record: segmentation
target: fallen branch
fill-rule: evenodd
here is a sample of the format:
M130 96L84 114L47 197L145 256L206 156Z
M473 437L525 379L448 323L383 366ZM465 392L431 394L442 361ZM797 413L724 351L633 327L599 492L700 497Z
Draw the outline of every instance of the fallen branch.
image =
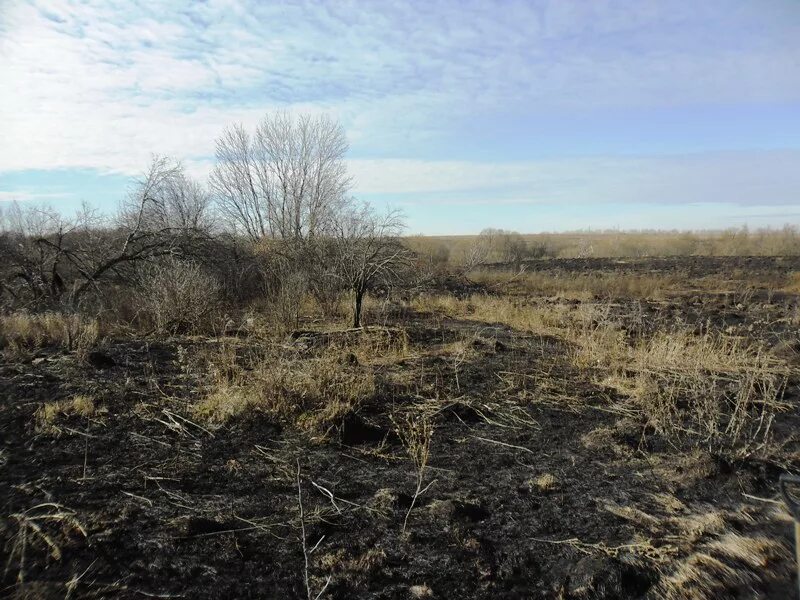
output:
M297 465L296 478L298 493L298 498L299 514L301 529L301 542L304 558L304 582L308 600L318 600L326 590L332 578L333 577L329 576L320 591L314 597L311 587L309 576L309 556L317 547L321 543L322 539L309 551L306 544L306 537L304 511L302 499L301 474L299 459L297 459Z

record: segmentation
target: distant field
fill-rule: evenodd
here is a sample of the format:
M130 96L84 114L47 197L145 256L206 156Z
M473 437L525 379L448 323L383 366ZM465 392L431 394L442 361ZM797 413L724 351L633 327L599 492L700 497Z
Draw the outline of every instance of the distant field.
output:
M485 243L489 248L486 262L508 262L533 258L700 256L779 256L800 254L800 230L794 226L787 226L779 230L762 230L750 231L746 229L700 232L667 232L647 231L625 232L580 232L525 234L488 229L480 235L436 236L408 236L406 241L414 250L438 263L457 265L464 262L476 244Z

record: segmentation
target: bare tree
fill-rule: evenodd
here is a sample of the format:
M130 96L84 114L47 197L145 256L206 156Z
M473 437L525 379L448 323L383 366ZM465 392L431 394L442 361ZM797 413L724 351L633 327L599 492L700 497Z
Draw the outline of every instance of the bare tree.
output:
M4 212L0 221L0 260L3 277L2 287L17 303L50 304L57 303L64 291L64 283L60 270L61 254L57 247L74 229L76 225L52 209L42 206L23 205L14 201ZM42 239L54 240L57 246L41 243Z
M134 223L141 207L142 227L151 231L168 229L176 232L199 231L208 231L213 226L210 209L210 197L206 190L196 181L187 176L181 163L164 156L153 156L148 174L139 181L139 186L123 205L122 217L128 220L127 226Z
M519 233L512 231L504 231L499 234L500 249L504 261L512 263L515 270L518 271L521 269L523 260L528 257L528 244L524 237Z
M496 241L496 231L492 229L483 229L480 233L470 244L465 250L462 259L462 270L466 273L483 265L488 261L495 247Z
M116 225L111 231L112 236L96 236L97 228L87 227L81 243L75 249L64 249L64 254L84 279L75 286L73 295L75 302L91 288L97 289L99 280L111 273L120 274L120 270L126 266L158 257L179 254L197 235L206 233L194 227L204 222L207 205L197 198L190 200L181 196L178 190L183 186L193 186L185 176L181 164L164 157L154 156L148 169L133 187L127 199L122 203Z
M346 203L351 181L347 174L344 158L348 147L343 127L325 116L316 117L302 116L295 118L285 113L278 113L264 118L252 136L240 125L235 125L226 130L216 143L216 163L210 179L210 186L220 212L228 224L254 241L267 237L292 241L302 241L325 233L332 225L333 218Z
M338 262L337 272L354 295L353 327L360 327L363 298L370 287L380 281L386 283L399 279L401 268L409 263L410 251L396 239L405 227L400 212L391 211L379 216L367 203L361 206L354 206L342 213L337 221L335 238L337 243L336 257Z
M130 273L124 273L126 267L155 258L180 253L205 233L197 227L207 225L207 203L200 188L185 176L180 164L161 157L155 157L146 173L136 183L115 220L104 220L91 210L85 209L71 223L51 213L19 212L13 228L26 233L19 235L17 264L29 272L33 260L38 274L27 277L29 287L43 289L50 287L52 300L59 300L66 290L70 301L76 304L91 289L99 290L99 281L113 275L130 282ZM68 272L69 284L64 278Z

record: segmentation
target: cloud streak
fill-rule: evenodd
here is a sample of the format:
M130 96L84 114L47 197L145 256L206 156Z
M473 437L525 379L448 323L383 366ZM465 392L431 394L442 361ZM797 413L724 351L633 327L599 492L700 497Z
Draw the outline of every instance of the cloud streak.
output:
M0 152L0 170L81 166L132 172L149 151L168 152L189 158L209 155L218 129L232 121L253 122L263 111L278 107L332 112L343 119L356 147L385 154L434 136L454 119L485 112L576 110L703 103L800 102L799 60L800 11L779 3L764 3L770 10L756 10L750 3L673 3L668 7L661 3L505 2L353 4L335 3L262 4L215 0L176 8L174 4L85 2L19 3L13 0L5 5L0 32L0 77L4 83L0 106L5 141ZM724 20L716 30L708 25L711 18Z
M710 202L749 204L757 197L761 202L776 205L800 202L797 191L800 187L800 151L774 151L768 152L706 153L675 156L611 157L560 159L506 163L486 163L459 161L371 160L350 161L350 169L356 179L358 191L365 194L390 195L403 201L442 202L453 204L536 203L568 202L573 203L608 202L623 203L680 204Z
M671 149L667 156L623 157L584 148L589 135L581 126L630 111L646 115L666 111L761 110L800 106L800 5L779 0L683 2L484 1L312 2L282 3L230 0L185 3L7 0L0 11L0 172L81 168L127 175L139 173L153 152L182 157L198 175L207 171L216 138L227 124L240 122L251 128L266 111L326 112L342 120L352 144L352 166L360 193L410 201L479 202L486 197L509 203L572 201L677 202L711 201L788 203L792 186L797 189L800 118L786 124L791 148L782 154L700 155L687 138L684 151ZM462 149L480 143L466 131L501 124L509 130L507 145L523 146L538 133L532 122L555 124L548 128L569 141L553 156L521 159L496 139L480 151L484 158L465 162Z

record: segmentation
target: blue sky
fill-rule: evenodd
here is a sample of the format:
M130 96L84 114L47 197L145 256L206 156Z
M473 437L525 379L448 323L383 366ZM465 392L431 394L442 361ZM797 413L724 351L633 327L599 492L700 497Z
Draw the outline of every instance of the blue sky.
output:
M594 228L712 228L800 223L800 0L703 1L481 1L243 2L223 0L200 2L0 2L0 201L44 202L68 213L85 201L110 213L154 152L180 158L194 176L204 180L213 161L214 140L226 126L237 121L251 127L269 110L283 109L298 113L328 113L343 123L350 141L349 165L356 197L404 210L411 233L470 233L491 226L528 232Z

